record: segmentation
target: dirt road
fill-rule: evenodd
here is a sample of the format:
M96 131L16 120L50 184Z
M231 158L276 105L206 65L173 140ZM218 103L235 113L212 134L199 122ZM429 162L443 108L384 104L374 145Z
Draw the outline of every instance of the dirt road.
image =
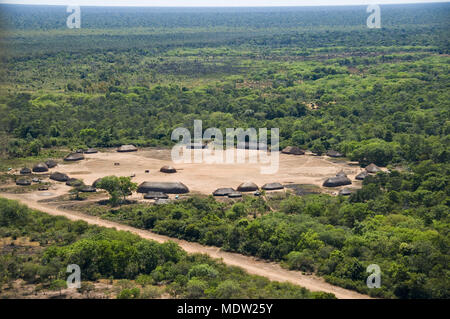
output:
M113 222L101 219L97 217L86 215L75 211L63 210L50 205L41 203L22 194L14 194L0 193L0 197L16 200L29 207L56 216L63 216L71 220L82 220L90 224L126 231L136 234L143 238L154 240L158 242L173 241L177 243L180 247L189 253L201 253L206 254L213 258L222 259L225 264L242 268L251 274L262 276L274 281L287 282L304 287L311 291L320 291L329 292L335 294L337 298L344 299L366 299L370 297L349 290L326 283L323 279L312 275L304 275L300 272L283 269L279 264L266 262L250 257L234 253L226 252L222 251L217 247L204 246L199 244L172 238Z

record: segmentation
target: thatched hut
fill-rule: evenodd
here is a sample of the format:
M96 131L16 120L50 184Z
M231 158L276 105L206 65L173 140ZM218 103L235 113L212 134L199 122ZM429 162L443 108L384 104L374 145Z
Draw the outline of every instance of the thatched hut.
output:
M341 196L350 196L352 194L352 190L348 188L345 188L341 190L340 189L339 194Z
M23 178L16 180L16 185L21 186L27 186L31 185L31 180Z
M70 178L66 181L66 185L69 186L74 187L78 187L83 185L83 182L81 180L74 178Z
M358 180L364 180L368 175L369 177L369 173L368 172L364 170L365 171L363 171L357 175L356 175L355 179Z
M34 171L32 172L48 172L48 166L44 163L39 163L35 165L32 170Z
M29 168L25 167L21 169L20 172L21 175L28 175L32 173L32 170Z
M378 172L382 171L379 167L372 163L373 164L368 165L365 169L368 173L372 173L374 174Z
M230 193L227 195L229 199L230 198L240 198L242 197L242 193L236 191L231 193Z
M89 193L96 192L96 188L88 185L85 185L81 187L80 190L81 192L85 193Z
M181 194L188 193L189 191L188 187L182 183L180 182L143 182L143 183L139 185L137 192L139 193L143 193L145 194L149 192L162 192L168 194Z
M64 161L77 161L84 160L85 157L84 156L82 153L72 153L68 155L64 158Z
M231 193L237 192L232 188L220 188L213 192L213 196L227 196Z
M284 186L279 183L268 183L262 186L263 191L264 190L269 190L267 191L275 190L279 190L284 189Z
M86 150L83 152L86 154L93 154L98 153L98 150L94 148L90 148Z
M160 172L167 173L176 173L177 171L174 167L166 165L162 167L161 166Z
M50 175L50 179L53 180L60 182L65 182L69 180L69 176L66 174L58 172L55 172Z
M117 152L134 152L138 151L137 147L133 145L123 145L117 149Z
M323 184L323 186L328 187L335 187L348 185L352 184L351 180L347 177L341 176L335 176L337 177L332 177L327 179Z
M49 186L47 185L41 185L38 187L38 191L45 191L49 190Z
M52 168L56 167L57 166L57 162L53 160L49 159L51 160L47 160L45 163L49 169Z
M343 157L345 155L341 153L334 150L328 150L326 154L327 156L335 158Z
M169 197L168 195L162 192L149 192L145 194L144 195L144 199L168 199Z
M258 190L259 189L257 185L255 183L251 182L244 182L238 186L237 191L242 192L253 192Z
M306 152L298 147L294 146L287 146L281 151L283 154L298 155L304 155L305 153Z

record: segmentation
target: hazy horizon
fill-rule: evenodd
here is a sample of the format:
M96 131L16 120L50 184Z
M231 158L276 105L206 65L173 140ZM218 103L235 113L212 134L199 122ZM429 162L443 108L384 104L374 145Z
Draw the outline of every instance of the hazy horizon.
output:
M80 0L76 1L64 0L24 0L20 1L4 0L0 0L0 4L35 5L69 5L92 6L109 6L138 7L261 7L316 6L330 6L361 5L376 4L380 5L389 4L415 4L438 3L448 3L448 0L435 0L431 1L415 0L380 0L376 1L370 0L319 0L315 1L309 0L305 1L297 0L284 0L280 1L266 0L176 0L131 1L117 0L112 0L108 1L100 0Z

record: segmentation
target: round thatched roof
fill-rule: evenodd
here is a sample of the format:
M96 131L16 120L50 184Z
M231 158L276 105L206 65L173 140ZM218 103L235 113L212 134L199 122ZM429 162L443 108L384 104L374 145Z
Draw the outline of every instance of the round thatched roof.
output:
M348 185L352 184L351 180L347 177L341 176L335 176L337 177L332 177L327 179L323 184L323 186L328 187L335 187Z
M332 157L339 158L337 157L342 157L345 155L334 150L328 150L326 154L327 156Z
M256 191L258 190L258 186L255 183L251 182L244 182L238 186L237 191L242 192L251 192Z
M57 162L53 160L48 160L44 163L46 164L48 168L53 168L57 166Z
M33 168L33 172L47 172L48 170L48 166L44 163L40 163L36 164Z
M268 183L262 186L263 191L264 190L277 190L284 189L284 186L279 183Z
M139 185L137 192L139 193L143 193L145 194L149 192L162 192L168 194L181 194L188 193L189 191L188 187L182 183L180 182L143 182L143 183Z
M298 155L304 155L305 153L305 151L300 149L299 147L293 146L286 146L281 152L285 154Z
M239 192L235 191L236 192L229 193L227 196L230 198L241 198L242 196L243 195Z
M138 150L136 147L137 146L131 145L123 145L117 149L117 152L134 152Z
M25 168L27 167L23 168L20 170L20 174L25 175L31 174L32 172L30 168Z
M83 152L86 154L93 154L98 153L98 150L94 148L90 148L85 151Z
M341 190L340 189L339 194L341 196L348 196L352 194L352 190L348 188L345 188Z
M76 187L83 185L83 182L81 180L74 178L69 178L66 182L66 184L67 186Z
M213 196L227 196L228 194L236 192L233 188L220 188L213 192Z
M373 164L368 165L365 169L368 173L374 173L374 174L381 171L381 169L379 167L372 163Z
M84 185L86 186L82 186L80 189L81 192L86 192L84 193L92 192L96 192L96 188L88 185Z
M84 160L84 155L81 153L72 153L68 155L64 158L64 161L77 161Z
M31 185L31 180L22 178L17 180L16 181L16 185L23 186L27 186Z
M360 180L364 180L368 175L369 177L369 173L366 171L362 171L362 172L357 175L356 175L355 179Z
M50 179L61 182L65 182L69 180L69 176L63 173L57 172L55 172L50 175Z
M167 199L170 197L166 194L161 192L149 192L144 195L144 199Z
M161 166L160 172L167 173L176 173L177 171L174 167L166 165L162 167Z

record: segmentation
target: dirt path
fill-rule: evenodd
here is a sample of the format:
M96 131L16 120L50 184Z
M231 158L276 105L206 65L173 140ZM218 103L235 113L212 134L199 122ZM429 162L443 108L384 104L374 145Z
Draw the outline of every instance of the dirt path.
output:
M304 287L311 291L320 291L329 292L335 294L337 298L344 299L366 299L370 297L349 290L326 283L323 279L312 275L304 275L300 272L283 269L279 264L262 261L254 258L234 253L221 251L218 247L205 246L198 244L168 237L114 222L101 219L97 217L91 216L74 211L64 210L32 200L23 195L15 194L0 193L0 197L16 200L29 207L56 216L63 216L71 220L82 220L90 224L126 231L136 234L143 238L154 240L158 242L165 242L170 240L177 243L180 247L189 253L201 253L206 254L213 258L222 259L225 264L242 268L251 274L262 276L274 281L287 282Z

